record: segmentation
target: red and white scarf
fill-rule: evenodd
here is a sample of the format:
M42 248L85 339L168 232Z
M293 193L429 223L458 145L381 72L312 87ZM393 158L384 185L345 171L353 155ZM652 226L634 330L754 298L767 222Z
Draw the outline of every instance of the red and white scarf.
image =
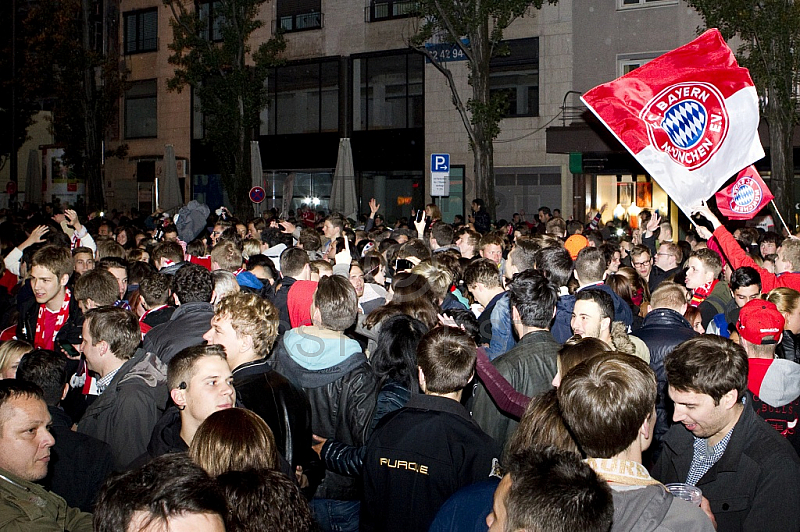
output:
M689 305L696 308L710 295L718 282L719 281L715 279L710 282L696 288L693 293Z
M38 311L34 345L38 347L43 346L54 345L57 334L66 322L69 315L69 305L71 297L71 293L68 287L65 291L64 300L59 310L58 310L54 329L52 333L52 344L48 343L47 332L44 327L45 321L46 304L41 304Z

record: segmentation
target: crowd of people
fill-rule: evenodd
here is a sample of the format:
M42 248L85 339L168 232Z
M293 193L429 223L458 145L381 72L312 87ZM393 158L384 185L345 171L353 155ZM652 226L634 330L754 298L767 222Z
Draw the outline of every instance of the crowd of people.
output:
M244 219L193 201L174 213L78 213L57 203L7 214L1 224L0 330L0 530L193 531L669 531L800 530L800 239L743 226L731 232L705 204L697 207L692 227L675 228L656 213L643 210L634 229L623 219L602 223L603 208L585 224L542 206L534 219L491 220L482 200L473 200L470 215L446 223L435 203L387 226L374 199L358 221L309 209ZM674 483L686 493L698 488L694 498L673 496Z

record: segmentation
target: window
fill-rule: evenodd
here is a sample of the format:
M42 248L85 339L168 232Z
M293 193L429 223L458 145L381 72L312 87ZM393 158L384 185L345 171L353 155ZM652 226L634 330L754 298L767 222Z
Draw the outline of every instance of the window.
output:
M146 80L133 82L125 94L125 139L146 138L153 138L157 136L157 80Z
M286 32L302 31L321 28L323 23L323 15L321 11L321 0L278 0L277 7L277 27Z
M198 3L198 12L200 17L201 23L200 29L201 35L204 39L214 42L218 42L223 40L221 28L224 21L224 17L221 13L221 2L217 0L215 1L206 1Z
M492 58L490 65L490 89L493 94L502 93L506 95L508 107L506 117L539 116L539 56L538 37L506 41L510 54Z
M620 9L624 9L628 8L653 6L670 5L678 4L678 0L618 0L618 5Z
M339 61L330 59L284 66L271 69L267 82L269 94L269 105L261 114L261 135L336 132L339 126Z
M125 37L124 48L124 53L127 54L156 51L158 42L157 37L158 32L157 23L158 12L156 8L151 10L137 11L124 13L124 33Z
M617 75L622 76L636 69L662 54L663 52L644 52L646 53L626 54L621 54L617 55Z
M424 58L421 54L404 52L394 54L357 58L353 60L353 88L360 87L359 101L354 103L353 126L355 130L400 129L422 127L424 123L424 107L423 80Z
M415 14L417 10L417 0L370 0L368 10L368 21L375 21L409 17Z

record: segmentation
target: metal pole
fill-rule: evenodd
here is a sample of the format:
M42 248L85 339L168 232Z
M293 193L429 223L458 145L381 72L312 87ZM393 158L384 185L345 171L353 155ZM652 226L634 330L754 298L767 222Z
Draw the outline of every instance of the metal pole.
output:
M11 135L12 141L10 159L10 180L14 182L18 182L18 150L16 129L17 125L16 87L17 83L16 76L16 30L17 8L16 0L12 0L12 58L11 75L12 79L11 90Z

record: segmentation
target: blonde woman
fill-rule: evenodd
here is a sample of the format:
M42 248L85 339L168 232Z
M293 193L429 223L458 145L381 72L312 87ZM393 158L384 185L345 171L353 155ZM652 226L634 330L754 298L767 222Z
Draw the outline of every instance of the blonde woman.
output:
M27 353L33 350L33 346L27 342L19 340L7 340L0 345L0 379L11 379L15 378L17 368L22 357Z
M783 336L777 348L776 352L777 358L784 358L794 362L800 362L800 292L787 287L779 287L770 291L766 297L767 300L775 304L779 311L783 316L785 320Z

